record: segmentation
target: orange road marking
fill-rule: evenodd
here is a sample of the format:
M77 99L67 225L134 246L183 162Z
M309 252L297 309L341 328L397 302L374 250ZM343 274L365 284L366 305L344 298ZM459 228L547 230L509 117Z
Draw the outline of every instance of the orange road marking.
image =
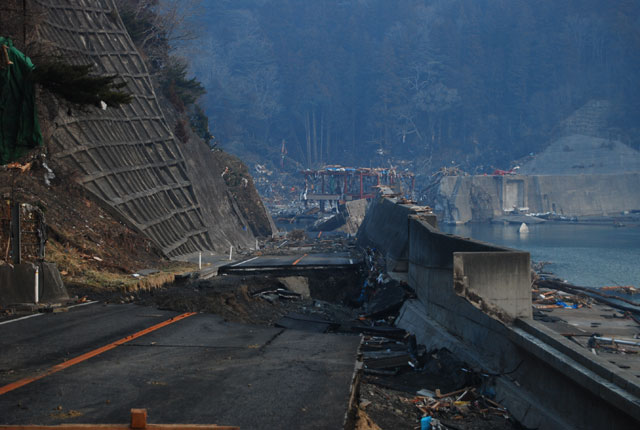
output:
M292 265L297 265L302 259L308 255L308 254L305 253L304 255L295 261L294 261Z
M58 372L115 348L123 344L166 326L196 314L195 312L189 312L177 316L152 326L126 337L66 361L56 365L44 372L35 376L22 379L4 386L0 387L0 395L4 394Z
M62 424L49 426L41 425L0 425L0 430L130 430L133 428L128 424ZM240 430L240 427L234 426L207 425L197 424L148 424L142 429L149 430Z

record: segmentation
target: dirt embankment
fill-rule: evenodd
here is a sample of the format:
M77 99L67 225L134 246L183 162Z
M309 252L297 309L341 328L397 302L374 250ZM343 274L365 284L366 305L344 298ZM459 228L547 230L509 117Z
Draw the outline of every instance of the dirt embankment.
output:
M21 168L0 167L0 194L3 198L37 206L44 212L47 229L46 260L57 264L66 286L73 292L84 293L88 291L125 291L161 285L172 280L175 273L187 270L191 267L167 261L147 238L114 218L84 191L73 179L52 166L57 176L51 180L51 186L46 186L44 178L47 171L42 165L42 159L31 159L23 163ZM158 271L145 277L136 277L132 275L143 269L154 269ZM3 251L0 260L7 260Z

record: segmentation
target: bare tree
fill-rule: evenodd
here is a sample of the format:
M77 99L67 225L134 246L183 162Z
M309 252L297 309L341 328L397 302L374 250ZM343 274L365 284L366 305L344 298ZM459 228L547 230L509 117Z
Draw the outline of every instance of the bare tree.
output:
M134 42L150 59L151 63L163 61L171 50L177 48L186 41L194 40L199 37L198 27L194 25L195 19L202 11L202 0L115 0L117 6L121 16Z

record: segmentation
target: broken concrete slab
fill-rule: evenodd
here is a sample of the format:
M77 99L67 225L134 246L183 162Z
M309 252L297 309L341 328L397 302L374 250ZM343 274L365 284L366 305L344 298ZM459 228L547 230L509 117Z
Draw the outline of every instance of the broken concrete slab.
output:
M309 298L310 296L309 281L307 277L301 276L289 276L285 277L281 277L277 278L287 289L294 292L300 294L304 298Z
M396 283L379 286L372 298L368 303L366 316L370 318L377 318L391 315L398 312L402 306L407 295L406 290Z
M297 313L289 313L278 320L275 324L276 327L280 327L282 328L320 333L325 333L331 329L336 330L340 325L340 324L333 322L314 316Z
M408 334L404 329L388 326L369 326L359 323L354 323L349 325L345 328L352 332L376 336L380 336L385 337L391 339L402 339Z

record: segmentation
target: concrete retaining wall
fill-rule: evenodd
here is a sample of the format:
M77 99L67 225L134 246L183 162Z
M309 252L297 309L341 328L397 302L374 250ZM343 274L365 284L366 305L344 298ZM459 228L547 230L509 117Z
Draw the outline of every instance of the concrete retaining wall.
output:
M636 191L640 180L640 173L620 174L570 175L489 176L445 177L441 182L435 210L442 212L444 221L448 222L465 223L471 221L483 221L503 215L515 207L525 209L532 213L554 212L566 216L606 216L640 208L640 194Z
M62 167L72 172L77 181L111 213L132 228L143 233L167 256L174 257L210 250L223 254L232 246L250 248L255 242L254 230L261 235L271 235L266 209L259 203L250 203L258 197L254 189L244 203L232 195L221 174L229 166L200 140L193 138L185 144L178 141L173 134L178 118L168 119L163 110L171 110L161 105L144 61L128 34L113 0L62 0L52 1L35 0L40 12L36 38L52 54L74 64L95 66L94 74L117 75L127 83L123 90L132 95L132 102L118 108L109 107L105 110L91 106L75 109L48 103L46 115L55 127L44 128L49 154L55 162L54 168ZM253 224L263 220L264 230ZM254 212L254 217L244 216L242 212Z

